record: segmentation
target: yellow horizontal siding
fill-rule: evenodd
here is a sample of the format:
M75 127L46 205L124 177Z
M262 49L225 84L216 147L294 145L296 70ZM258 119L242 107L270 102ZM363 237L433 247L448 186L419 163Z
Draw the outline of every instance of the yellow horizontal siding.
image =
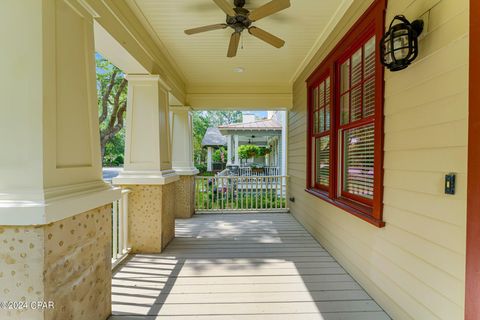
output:
M427 28L420 41L420 55L413 65L401 72L385 73L384 215L387 227L379 229L305 192L306 158L306 108L307 102L305 80L354 22L370 4L372 0L356 0L323 46L294 83L293 108L289 115L288 173L290 177L290 195L296 198L290 205L293 214L347 269L387 311L395 319L434 319L451 320L463 318L465 253L467 135L468 99L468 0L388 0L387 25L395 14L405 14L411 21L430 9ZM443 188L444 175L449 172L457 172L457 193L453 196L444 195Z

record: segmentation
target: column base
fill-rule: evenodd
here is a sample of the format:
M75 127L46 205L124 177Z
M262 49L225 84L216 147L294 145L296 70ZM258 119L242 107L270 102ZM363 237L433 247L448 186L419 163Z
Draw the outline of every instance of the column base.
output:
M111 205L106 205L47 225L35 226L0 226L0 258L2 267L0 273L0 290L3 301L22 302L25 307L21 310L0 308L0 319L30 319L34 320L59 319L107 319L111 312ZM45 302L44 306L37 303Z
M74 216L95 208L108 204L120 198L121 192L120 188L112 188L112 186L102 181L94 181L86 183L55 187L39 190L35 192L25 193L24 191L12 190L8 193L0 192L0 225L26 226L37 225L44 225Z
M197 168L193 167L174 167L173 170L175 170L175 173L180 176L194 176L198 174L199 174L199 170Z
M171 183L179 180L178 174L173 170L164 170L162 171L123 171L115 178L111 180L114 185L162 185Z

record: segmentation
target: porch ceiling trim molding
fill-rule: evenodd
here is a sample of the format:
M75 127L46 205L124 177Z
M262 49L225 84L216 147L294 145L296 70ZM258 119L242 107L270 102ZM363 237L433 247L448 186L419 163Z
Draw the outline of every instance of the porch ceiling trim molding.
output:
M321 33L317 39L315 43L296 70L293 76L290 80L290 83L293 85L297 79L301 76L304 71L312 62L317 54L320 50L325 44L337 25L338 25L342 18L344 18L348 10L354 1L355 0L343 0L341 4L333 15L330 21L325 28Z
M291 93L276 93L272 94L266 93L198 93L192 94L188 93L186 97L187 103L189 105L194 109L199 110L218 110L227 109L248 110L290 110L293 105L293 97Z

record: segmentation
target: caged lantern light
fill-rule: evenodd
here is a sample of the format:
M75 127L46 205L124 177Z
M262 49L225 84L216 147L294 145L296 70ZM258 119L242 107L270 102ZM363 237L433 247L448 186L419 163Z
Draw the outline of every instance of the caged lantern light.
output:
M380 44L380 55L381 63L391 71L399 71L406 68L415 60L418 55L418 36L422 33L424 25L423 20L416 20L411 23L402 15L395 16L390 25L388 30L382 38Z

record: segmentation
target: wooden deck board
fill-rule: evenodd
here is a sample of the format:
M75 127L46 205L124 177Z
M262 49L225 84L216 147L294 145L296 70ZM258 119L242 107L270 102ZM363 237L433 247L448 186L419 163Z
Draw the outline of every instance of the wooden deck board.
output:
M183 320L224 319L251 320L255 319L354 320L385 320L390 319L378 305L312 237L303 228L293 217L287 214L216 214L196 216L192 219L176 221L176 237L163 254L141 254L133 255L119 267L112 281L112 320L165 319Z

